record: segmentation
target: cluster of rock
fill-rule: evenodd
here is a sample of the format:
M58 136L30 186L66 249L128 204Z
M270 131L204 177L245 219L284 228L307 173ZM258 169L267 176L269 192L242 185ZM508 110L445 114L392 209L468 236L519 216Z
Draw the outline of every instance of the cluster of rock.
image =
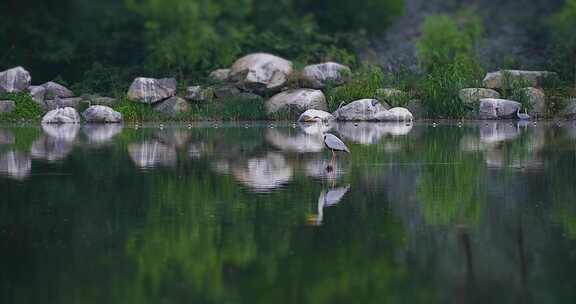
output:
M470 88L462 89L459 93L459 97L463 103L472 108L478 109L478 118L483 119L507 119L516 118L516 113L522 109L522 105L520 102L501 98L501 92L512 84L521 84L527 86L521 89L521 93L525 96L530 108L530 115L534 117L542 117L546 115L546 97L542 88L546 81L557 77L556 73L545 71L502 70L500 71L487 73L483 81L484 88Z
M298 121L305 122L314 122L319 120L324 122L336 120L341 121L371 121L375 122L408 121L412 121L414 118L412 113L405 108L399 107L392 108L385 102L381 102L375 99L360 99L352 102L341 107L331 114L324 111L314 109L306 111L300 115Z
M73 91L62 85L52 81L39 85L31 85L32 78L29 72L21 67L16 67L5 71L0 72L0 93L7 93L28 92L32 100L37 104L46 112L42 120L43 123L80 123L81 119L77 109L88 107L82 114L82 116L86 122L95 123L116 123L122 121L122 115L109 107L116 102L114 98L87 95L87 96L76 97ZM16 109L16 105L14 101L10 100L4 100L0 102L0 113L10 113Z
M229 69L218 69L211 72L209 77L214 84L207 87L195 85L186 88L184 99L176 96L177 83L175 79L162 79L140 78L135 79L128 92L128 97L131 101L153 104L154 109L170 117L189 110L188 102L204 102L234 98L245 100L257 100L271 96L265 103L267 114L271 116L283 112L299 114L309 109L327 110L326 98L321 90L329 85L334 86L343 84L347 82L351 73L350 68L334 62L329 62L311 65L306 67L299 73L294 70L292 62L283 58L273 55L264 53L253 53L237 59Z

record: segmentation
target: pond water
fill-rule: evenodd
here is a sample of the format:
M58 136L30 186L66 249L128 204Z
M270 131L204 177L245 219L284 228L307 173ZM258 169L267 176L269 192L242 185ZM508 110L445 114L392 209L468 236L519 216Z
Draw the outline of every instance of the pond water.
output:
M258 123L126 126L113 125L11 126L0 126L0 303L429 303L574 303L576 282L572 269L576 269L576 124L490 122L461 124L341 124L329 126ZM351 155L339 154L334 164L316 132L321 128L330 129L350 146Z

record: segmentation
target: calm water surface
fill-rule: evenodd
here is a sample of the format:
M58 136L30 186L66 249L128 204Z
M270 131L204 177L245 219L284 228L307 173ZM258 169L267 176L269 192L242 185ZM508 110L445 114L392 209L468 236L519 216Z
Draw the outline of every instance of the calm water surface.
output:
M576 125L500 123L496 122L463 125L345 124L330 126L271 125L264 123L179 126L43 126L0 126L0 303L444 303L575 303L576 293L576 191ZM316 134L319 128L330 129L350 146L352 155L339 155L335 164Z

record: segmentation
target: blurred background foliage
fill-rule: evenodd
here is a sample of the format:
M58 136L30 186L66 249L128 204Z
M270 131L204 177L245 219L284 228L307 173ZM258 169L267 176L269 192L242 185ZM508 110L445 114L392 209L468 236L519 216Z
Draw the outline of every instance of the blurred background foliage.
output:
M306 0L267 1L263 0L103 0L99 1L81 0L7 0L0 3L0 69L22 64L31 71L36 82L59 78L85 92L94 90L107 92L126 87L131 78L142 73L155 76L177 76L191 81L204 78L210 69L229 66L237 57L250 52L271 52L295 61L297 65L322 60L336 60L353 65L356 60L352 45L359 43L366 33L383 30L402 11L403 0L318 1Z

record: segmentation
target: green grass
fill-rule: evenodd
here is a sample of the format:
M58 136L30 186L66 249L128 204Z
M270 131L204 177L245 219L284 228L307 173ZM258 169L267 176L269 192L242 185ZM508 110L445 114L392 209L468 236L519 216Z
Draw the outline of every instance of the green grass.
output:
M114 109L121 113L125 121L132 122L176 121L182 122L189 121L214 120L227 121L256 120L265 120L267 117L264 108L264 103L263 99L230 98L222 101L210 101L202 103L191 103L191 107L190 111L180 114L176 117L172 118L163 115L155 111L152 105L144 104L130 101L124 96L118 104L114 106Z
M42 118L43 112L42 108L36 103L32 100L31 96L27 93L9 93L0 95L0 100L11 100L15 102L16 107L13 112L9 113L0 114L0 121L7 122L36 121L38 121Z

